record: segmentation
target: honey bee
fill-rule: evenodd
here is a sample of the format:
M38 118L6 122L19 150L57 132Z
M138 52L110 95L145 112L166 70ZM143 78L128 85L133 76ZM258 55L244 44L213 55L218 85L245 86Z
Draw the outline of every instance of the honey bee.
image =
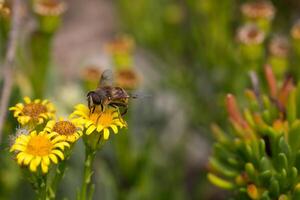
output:
M88 108L90 109L90 113L94 113L95 110L97 106L100 106L101 110L102 111L103 111L109 106L111 106L117 108L122 108L121 116L122 114L122 116L126 114L128 109L128 103L130 98L137 98L134 96L130 96L123 88L119 87L113 86L113 80L112 71L110 70L105 70L102 74L97 88L94 90L87 93Z

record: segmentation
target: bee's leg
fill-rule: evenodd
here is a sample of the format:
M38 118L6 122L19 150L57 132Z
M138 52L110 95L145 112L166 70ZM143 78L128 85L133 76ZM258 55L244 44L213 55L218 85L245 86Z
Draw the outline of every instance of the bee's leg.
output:
M121 116L123 116L127 113L128 109L128 105L125 105L124 110L121 114Z
M103 104L100 104L101 110L101 112L100 112L98 117L97 118L96 123L98 123L98 121L104 111L105 108Z
M110 104L111 106L115 108L122 107L124 108L123 112L119 113L122 115L120 116L123 116L127 113L128 109L128 105L124 103L118 102L119 103L114 103Z

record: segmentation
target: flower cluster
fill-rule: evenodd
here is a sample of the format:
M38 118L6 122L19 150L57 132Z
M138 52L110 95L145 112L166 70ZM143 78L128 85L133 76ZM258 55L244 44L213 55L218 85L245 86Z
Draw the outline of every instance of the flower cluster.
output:
M7 5L7 1L3 0L0 0L0 17L2 16L6 17L10 15L11 11L8 4Z
M231 128L227 134L216 125L212 126L213 133L217 141L214 145L213 153L209 160L209 170L208 179L215 185L222 188L233 190L236 199L300 199L300 184L299 180L300 160L300 139L299 135L300 127L300 111L299 107L300 97L300 85L295 86L291 78L287 78L281 87L278 87L275 77L270 67L265 67L265 74L269 89L268 94L264 94L257 88L245 91L249 103L241 112L233 95L229 94L226 99L226 105L229 117Z
M48 173L51 164L58 164L59 160L64 160L67 156L65 152L65 148L69 148L79 139L85 134L86 135L97 134L106 141L109 137L111 129L115 133L117 133L119 128L127 127L126 123L122 118L117 108L108 108L103 112L97 109L92 114L86 105L80 104L75 107L75 111L66 119L61 117L57 118L55 114L55 109L53 104L47 100L39 100L41 99L32 100L28 97L24 97L24 103L19 103L10 108L10 109L22 128L27 131L19 131L15 137L12 145L10 151L15 153L16 162L21 166L28 166L30 171L35 172L39 171L40 168L43 174Z

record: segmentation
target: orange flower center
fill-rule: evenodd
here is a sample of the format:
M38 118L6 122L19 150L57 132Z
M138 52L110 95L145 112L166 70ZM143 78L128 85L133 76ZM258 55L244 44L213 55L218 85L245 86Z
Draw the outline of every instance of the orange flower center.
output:
M51 141L45 136L40 135L36 136L32 136L27 145L27 150L26 148L27 153L28 153L35 156L45 156L50 154L51 153L52 145Z
M47 111L46 105L45 107L44 105L37 103L28 103L30 104L26 104L23 109L24 114L31 117L37 119L40 114L48 112Z
M74 134L76 131L76 126L72 123L68 121L58 121L60 122L56 122L53 128L53 132L54 131L60 134L60 135L64 135L66 136Z
M114 119L113 114L113 112L109 111L104 112L96 111L95 112L91 114L89 118L97 125L102 125L103 127L107 127L112 124Z
M260 12L258 11L262 12L269 9L270 6L269 5L265 3L261 3L260 1L260 3L256 2L252 4L251 8L254 9L254 10Z
M48 8L55 8L61 3L57 0L44 0L40 2L42 5L47 7Z
M252 39L256 38L259 34L259 32L257 30L253 29L248 32L248 37Z
M82 77L84 80L93 81L98 81L101 75L101 73L99 69L95 66L89 66L85 68L82 72Z
M300 39L300 24L295 25L292 29L292 37L295 39Z

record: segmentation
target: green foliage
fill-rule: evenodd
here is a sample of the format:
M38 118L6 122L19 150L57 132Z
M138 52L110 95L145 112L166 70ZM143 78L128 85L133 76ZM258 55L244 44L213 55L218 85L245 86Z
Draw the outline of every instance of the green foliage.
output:
M299 138L300 122L299 124L300 113L298 109L300 101L299 95L300 83L296 87L287 79L282 87L277 89L277 87L269 82L270 89L275 87L276 96L269 92L269 98L266 93L257 95L252 91L247 91L248 96L250 96L247 106L244 107L241 114L233 96L227 95L227 108L232 129L226 134L215 126L213 128L217 141L214 145L214 151L209 163L210 167L209 179L212 183L221 188L233 190L236 199L240 199L241 195L248 199L274 199L283 198L283 194L288 199L297 199L299 194L299 172L300 168L299 161L300 142ZM269 74L267 78L269 80L274 78ZM251 106L260 104L259 108Z

